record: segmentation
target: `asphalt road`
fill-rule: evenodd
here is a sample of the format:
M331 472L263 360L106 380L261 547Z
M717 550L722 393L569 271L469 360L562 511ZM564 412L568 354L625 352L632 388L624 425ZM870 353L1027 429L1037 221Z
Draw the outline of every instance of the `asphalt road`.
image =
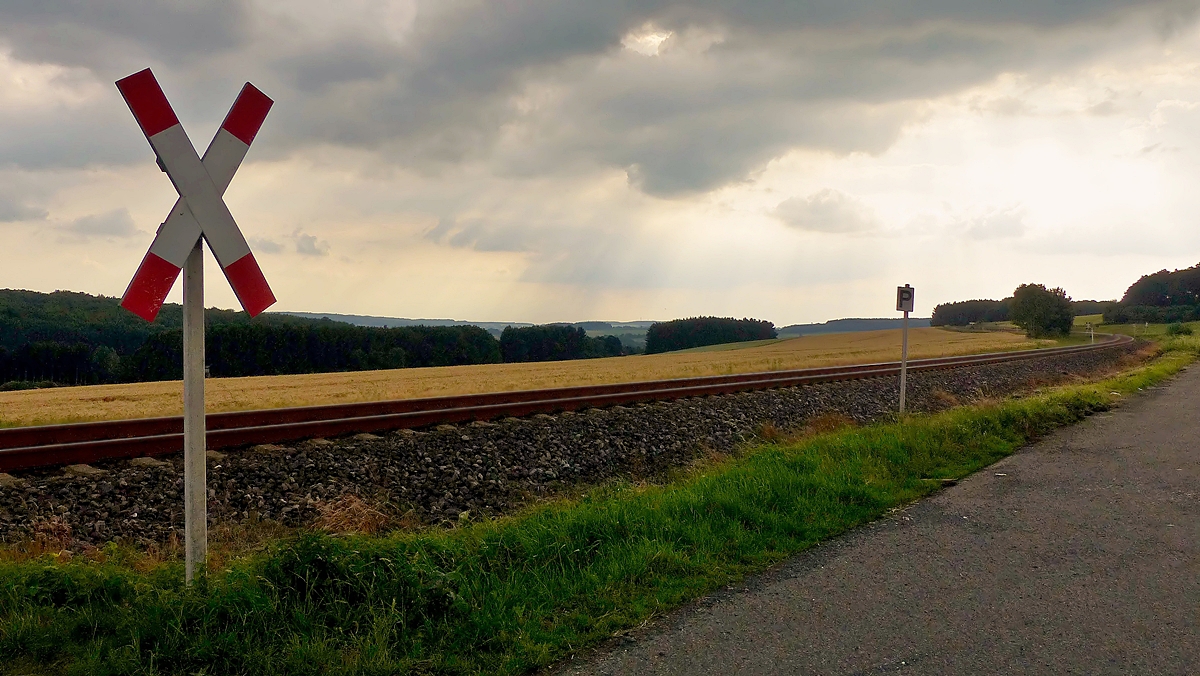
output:
M1061 431L907 509L805 553L764 576L690 606L625 642L563 666L562 674L1200 674L1200 367L1193 367L1167 385L1136 396L1120 408Z

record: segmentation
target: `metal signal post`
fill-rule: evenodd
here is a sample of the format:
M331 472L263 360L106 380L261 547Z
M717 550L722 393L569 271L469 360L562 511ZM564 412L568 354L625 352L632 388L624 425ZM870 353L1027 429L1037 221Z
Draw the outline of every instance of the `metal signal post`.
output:
M902 346L899 395L899 411L902 415L905 411L908 342L908 334L909 314L914 308L915 289L907 284L902 287L897 287L897 310L903 312L902 335Z

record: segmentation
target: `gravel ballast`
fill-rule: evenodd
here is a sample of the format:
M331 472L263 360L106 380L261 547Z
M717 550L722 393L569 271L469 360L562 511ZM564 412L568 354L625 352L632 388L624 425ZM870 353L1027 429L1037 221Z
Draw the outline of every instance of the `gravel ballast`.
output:
M728 452L754 437L767 423L781 430L796 429L820 414L839 414L864 424L893 415L898 395L897 377L834 382L790 388L500 420L422 430L401 430L381 437L367 434L333 440L310 440L285 446L264 446L208 454L209 525L265 520L298 527L312 524L322 508L350 493L394 516L405 514L425 522L501 513L571 486L594 484L614 477L651 478L711 451ZM79 545L98 545L116 539L148 544L183 536L181 455L23 472L0 482L0 542L16 542L52 530ZM909 373L908 404L913 411L937 411L958 402L1005 395L1110 369L1134 347L1121 347L949 370Z

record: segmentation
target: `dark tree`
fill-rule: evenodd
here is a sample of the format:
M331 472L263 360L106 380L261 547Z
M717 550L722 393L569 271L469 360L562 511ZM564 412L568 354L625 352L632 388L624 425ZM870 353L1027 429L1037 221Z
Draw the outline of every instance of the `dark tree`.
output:
M1120 302L1107 304L1103 310L1103 322L1114 324L1137 323L1167 323L1200 320L1200 265L1189 268L1172 271L1163 270L1140 278L1128 288Z
M1200 305L1200 265L1171 272L1164 270L1142 277L1129 287L1121 301L1122 306L1152 306L1161 307L1187 305L1191 306Z
M1069 335L1072 327L1074 316L1071 310L1071 301L1062 288L1048 289L1042 284L1025 284L1018 287L1014 292L1010 309L1010 317L1012 322L1025 330L1028 337L1038 338L1057 335Z

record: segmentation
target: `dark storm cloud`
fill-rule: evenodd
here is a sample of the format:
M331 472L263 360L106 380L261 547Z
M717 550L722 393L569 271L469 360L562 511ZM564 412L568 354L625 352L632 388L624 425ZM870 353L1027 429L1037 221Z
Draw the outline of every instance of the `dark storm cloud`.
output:
M832 0L811 2L508 0L439 0L419 3L412 25L398 36L367 20L352 28L332 26L324 33L265 18L262 10L233 2L192 4L97 0L74 3L9 2L0 9L0 39L11 45L15 58L88 68L105 81L129 71L137 58L152 60L181 95L182 114L217 120L228 101L212 95L218 80L254 79L278 101L255 153L277 157L312 144L334 144L377 152L387 161L423 172L443 171L465 161L492 162L499 174L556 174L568 169L624 169L632 183L650 194L669 196L705 191L750 177L770 160L796 147L838 152L882 152L920 112L920 101L987 81L1003 71L1048 71L1085 60L1141 31L1167 36L1194 16L1194 2L915 0L903 3ZM63 147L76 142L77 155L116 163L130 159L87 126L67 127ZM671 34L654 57L622 48L622 38L647 26ZM52 143L34 118L21 136L48 150L36 159L45 165L70 163L69 153ZM0 143L0 163L35 163L27 143Z
M84 111L59 105L32 115L0 114L0 125L5 131L0 136L0 167L17 167L36 170L41 169L76 168L99 164L118 164L153 161L153 155L119 97Z
M145 233L138 230L129 211L123 207L103 213L92 214L75 219L66 226L65 231L85 238L96 237L116 238L129 237Z
M14 56L24 61L45 62L88 68L107 77L122 74L131 59L148 57L169 64L234 48L243 40L247 6L237 0L206 0L202 2L182 2L174 0L6 0L0 6L0 32L13 49Z

